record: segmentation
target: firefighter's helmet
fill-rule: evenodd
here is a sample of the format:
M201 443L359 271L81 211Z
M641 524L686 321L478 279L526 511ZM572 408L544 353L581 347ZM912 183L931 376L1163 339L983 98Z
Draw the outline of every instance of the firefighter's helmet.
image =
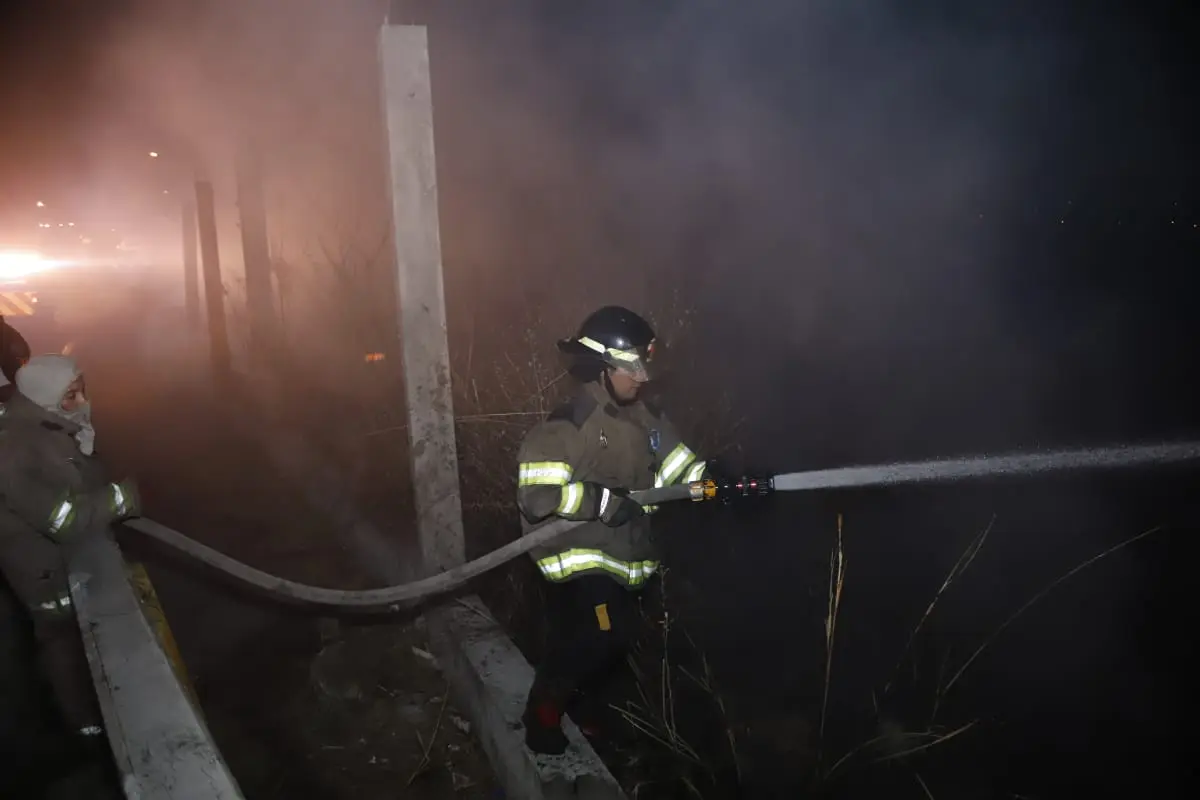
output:
M651 377L650 366L655 350L655 335L653 329L645 319L628 309L617 306L606 306L594 312L584 320L576 336L558 341L558 346L561 351L579 361L597 363L627 372L639 380L645 381Z

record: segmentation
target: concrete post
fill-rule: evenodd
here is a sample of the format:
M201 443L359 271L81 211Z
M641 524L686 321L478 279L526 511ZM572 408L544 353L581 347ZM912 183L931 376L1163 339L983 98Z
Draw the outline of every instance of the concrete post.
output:
M246 302L249 321L250 353L252 358L261 359L269 353L274 342L276 329L271 276L270 253L262 172L258 151L248 147L240 156L237 172L237 187L246 284Z
M196 205L194 199L185 195L181 209L184 290L186 323L189 329L193 331L199 327L200 318L199 301L199 283L198 250L196 220Z
M221 274L214 194L211 182L198 179L195 184L197 216L203 270L206 305L214 382L222 386L228 386L232 377L232 362L224 306L224 289Z
M408 427L419 537L427 571L443 570L464 562L465 553L452 399L440 240L428 45L425 27L384 25L382 29L380 47L389 163L398 316L407 396Z
M380 55L390 173L390 188L397 273L396 290L409 420L408 426L419 535L427 573L463 563L465 554L452 401L439 229L427 28L420 26L385 24L381 30ZM592 800L625 800L621 789L590 745L569 720L564 727L571 745L565 756L537 758L524 746L521 714L534 674L527 661L477 597L467 595L456 604L432 608L426 613L430 644L457 699L468 709L489 760L508 796L536 800L571 797Z

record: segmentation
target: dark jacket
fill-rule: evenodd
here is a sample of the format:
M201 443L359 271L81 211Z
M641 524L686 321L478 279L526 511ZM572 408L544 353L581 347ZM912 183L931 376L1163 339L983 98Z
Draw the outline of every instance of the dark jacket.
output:
M79 429L77 425L43 409L18 392L0 407L0 544L14 536L45 536L59 544L69 544L91 533L105 530L114 519L119 505L118 489L111 484L99 459L82 454L74 437Z
M682 441L673 424L659 409L640 401L624 406L617 406L599 383L589 383L526 435L519 452L518 502L526 532L555 517L577 520L598 520L600 493L596 486L633 491L702 479L706 465ZM659 555L652 536L650 518L640 517L616 529L597 521L579 526L530 553L543 575L551 581L564 581L585 574L605 574L629 588L639 587L657 570Z

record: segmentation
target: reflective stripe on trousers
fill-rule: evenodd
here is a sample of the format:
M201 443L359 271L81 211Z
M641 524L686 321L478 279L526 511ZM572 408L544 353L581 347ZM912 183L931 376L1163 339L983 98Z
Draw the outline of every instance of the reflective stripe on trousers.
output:
M71 585L71 589L54 599L38 604L37 609L43 611L56 612L73 608L73 604L71 590L79 588L79 584L76 583Z
M537 560L536 563L543 576L552 581L561 581L580 574L599 571L613 575L630 586L641 585L653 575L659 566L659 562L651 560L631 562L626 562L612 557L599 550L591 549L571 549L558 554Z
M38 606L39 610L48 611L55 611L68 609L72 607L72 600L70 594L68 593L53 600L41 603Z

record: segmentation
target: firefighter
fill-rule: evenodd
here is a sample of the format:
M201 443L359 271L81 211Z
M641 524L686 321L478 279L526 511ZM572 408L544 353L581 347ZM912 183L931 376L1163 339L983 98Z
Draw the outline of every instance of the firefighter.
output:
M101 741L101 722L79 629L76 622L67 565L74 547L90 537L106 535L111 522L137 515L139 498L132 482L111 483L94 453L94 435L84 377L72 358L61 355L38 355L29 360L15 375L16 391L0 411L0 572L31 616L41 666L70 730L79 736L84 747Z
M31 353L29 345L21 334L14 328L8 324L4 317L0 316L0 380L0 402L6 401L15 390L13 383L17 371L30 357Z
M557 347L572 359L571 374L581 383L574 395L528 433L519 450L518 502L526 532L557 517L586 522L530 553L537 567L549 584L547 596L549 623L547 650L537 669L524 714L527 746L536 753L558 755L568 747L560 722L565 711L586 710L587 696L601 688L632 647L638 627L641 592L653 581L659 562L647 515L656 509L642 506L628 495L632 491L703 479L707 467L682 440L667 416L640 396L650 374L656 336L648 322L628 309L609 305L593 313L583 322L576 336L559 342Z

